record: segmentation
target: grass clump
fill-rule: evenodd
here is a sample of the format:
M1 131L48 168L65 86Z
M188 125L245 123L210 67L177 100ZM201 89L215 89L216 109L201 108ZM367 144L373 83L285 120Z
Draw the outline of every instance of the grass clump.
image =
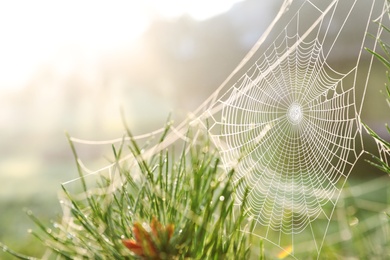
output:
M389 164L390 154L390 142L381 137L372 129L366 125L365 126L368 132L374 139L378 147L379 156L371 154L372 156L372 161L367 161L372 165L376 167L382 171L390 175L390 168ZM372 50L368 49L366 50L376 57L378 61L379 61L384 65L387 70L386 74L388 82L389 83L385 83L386 91L386 101L390 108L390 85L389 87L390 77L389 73L390 69L390 45L379 38L377 41L380 47L381 47L382 53L376 52ZM383 24L380 24L382 31L387 32L385 33L390 33L390 28ZM390 134L390 128L386 123L386 128L388 133Z
M148 155L133 138L129 130L127 131L128 143L124 141L117 147L113 146L114 162L109 174L100 174L97 183L90 185L80 164L74 144L70 141L72 150L75 156L80 177L80 192L74 193L70 192L66 185L62 185L63 197L60 202L63 208L63 215L59 221L46 225L30 212L28 214L39 229L32 232L48 250L42 258L49 259L248 259L250 255L251 235L241 230L251 230L246 213L235 206L234 192L239 184L232 181L233 171L227 173L220 167L220 159L205 134L194 139L189 131L179 153L175 153L175 146ZM21 259L33 259L33 258L19 254L4 246L3 250ZM163 143L169 132L170 128L168 124L156 147ZM130 157L124 161L125 155Z

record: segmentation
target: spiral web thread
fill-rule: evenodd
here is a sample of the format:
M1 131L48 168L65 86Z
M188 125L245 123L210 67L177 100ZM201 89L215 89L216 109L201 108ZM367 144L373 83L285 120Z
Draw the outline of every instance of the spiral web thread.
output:
M294 257L299 257L299 253L315 251L319 256L336 204L346 180L364 150L361 137L362 131L360 117L373 57L363 51L363 46L376 50L376 38L381 32L372 20L381 18L386 11L384 1L346 0L327 0L299 1L285 0L276 18L251 51L225 81L193 114L187 121L174 128L163 142L142 153L145 159L168 147L179 140L196 142L185 138L188 124L208 130L213 142L219 150L226 170L235 169L235 181L241 181L241 187L237 194L237 206L241 207L244 194L248 188L247 209L257 225L250 232L264 239ZM130 153L118 162L93 170L78 158L78 162L85 174L84 179L94 184L96 176L107 175L112 180L112 191L121 186L116 167L118 163L126 163L129 167L135 163L135 157ZM336 46L344 44L340 35L348 34L349 30L354 32L353 41L348 38L350 49L341 51L351 52L351 61L336 68L337 57L342 54ZM71 142L81 145L104 145L130 141L122 138L100 142L82 140L72 137ZM160 129L152 133L134 138L142 140L155 136L165 130ZM81 178L76 178L62 184L70 187ZM370 58L367 63L362 62L365 54ZM376 37L367 38L367 31Z

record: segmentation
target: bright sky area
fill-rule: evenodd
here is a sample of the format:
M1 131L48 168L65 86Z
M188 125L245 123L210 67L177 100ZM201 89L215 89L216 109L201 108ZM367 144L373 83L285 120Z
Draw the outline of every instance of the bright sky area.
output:
M206 19L228 10L235 3L242 0L148 0L138 1L134 0L98 1L88 0L80 1L76 0L60 1L43 0L31 1L15 0L17 1L0 1L0 91L7 91L19 89L32 77L40 65L53 63L60 70L71 70L72 64L66 63L66 59L58 59L58 55L62 55L67 50L75 50L83 53L83 58L92 63L99 55L132 43L147 29L152 20L157 17L172 18L185 14L189 15L195 19L200 20Z

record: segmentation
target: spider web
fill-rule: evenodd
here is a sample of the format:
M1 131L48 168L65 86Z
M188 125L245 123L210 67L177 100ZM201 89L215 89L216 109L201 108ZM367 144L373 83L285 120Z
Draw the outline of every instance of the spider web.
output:
M215 144L220 150L222 159L227 170L234 168L236 173L235 180L242 183L237 195L240 206L245 193L249 193L246 204L248 212L257 223L252 232L264 238L294 256L294 245L300 241L311 239L313 249L319 256L334 209L341 191L353 167L364 150L361 137L362 131L360 117L367 81L358 82L357 78L368 78L370 67L362 61L363 47L372 42L366 37L372 23L375 1L369 3L362 1L298 1L292 3L267 38L267 48L255 50L261 55L252 62L245 63L251 65L233 85L221 95L206 113L211 126L209 130ZM335 67L330 64L336 64L340 50L336 48L343 43L342 35L348 35L348 31L354 31L353 41L348 44L352 62ZM281 29L280 34L274 34L278 25Z
M218 89L194 112L192 117L175 128L165 141L144 152L144 158L161 151L180 139L187 141L185 134L189 122L194 125L199 124L208 130L215 145L219 150L226 170L235 169L235 181L242 183L237 194L237 207L241 206L245 192L249 192L246 209L257 223L250 232L263 238L294 257L300 257L296 245L305 241L305 252L314 251L319 257L329 225L332 220L335 207L344 185L355 164L364 151L360 118L372 62L372 56L364 52L363 47L376 50L376 38L381 32L372 20L381 18L385 12L384 1L348 0L313 0L299 1L285 0L278 14L267 30L240 64ZM115 178L115 163L95 171L88 168L79 160L80 165L86 173L85 177L92 177L107 171L111 178ZM120 139L100 143L71 138L72 142L96 145L124 141ZM131 165L136 162L131 154L121 159ZM348 55L348 62L340 63L340 55ZM141 137L151 137L161 130ZM69 185L79 179L75 179L63 184ZM339 46L349 46L343 50ZM367 33L375 36L370 38Z

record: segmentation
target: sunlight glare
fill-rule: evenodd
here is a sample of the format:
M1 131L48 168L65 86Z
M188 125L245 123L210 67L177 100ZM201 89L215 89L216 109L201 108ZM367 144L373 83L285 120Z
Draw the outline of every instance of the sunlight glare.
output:
M75 49L81 52L87 52L93 56L130 44L146 30L149 22L141 7L130 1L115 1L109 2L91 1L60 1L41 0L37 1L1 1L0 6L0 34L2 38L0 45L0 88L13 88L22 85L35 73L37 68L55 56L64 49Z
M243 0L200 0L196 1L188 0L147 0L147 5L153 9L159 14L169 18L176 17L181 15L186 14L197 20L204 20L212 17L219 14L227 11L236 3Z
M33 1L14 0L16 1L0 1L0 34L2 38L0 42L0 90L10 89L17 89L26 85L37 72L41 66L50 64L54 61L59 68L70 66L70 70L75 70L80 59L91 59L81 61L86 64L91 64L105 53L116 51L127 48L146 31L152 20L159 17L170 18L175 18L181 15L186 14L198 20L203 20L228 10L235 3L243 0L201 0L197 1L181 0L164 0L128 1L122 0L108 1L78 0L60 1L41 0ZM73 52L70 57L77 56L78 52L83 56L71 61L69 66L69 58L63 60L64 54Z

